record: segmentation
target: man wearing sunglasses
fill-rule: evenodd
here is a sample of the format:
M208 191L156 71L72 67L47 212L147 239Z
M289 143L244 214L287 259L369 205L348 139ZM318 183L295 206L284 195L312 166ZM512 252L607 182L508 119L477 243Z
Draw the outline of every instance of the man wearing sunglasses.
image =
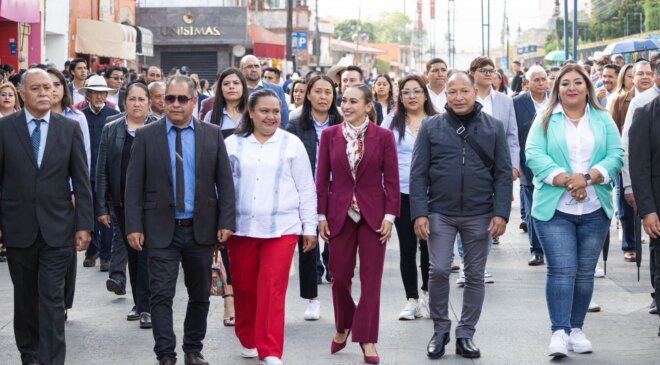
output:
M125 199L125 209L127 240L133 249L140 251L145 247L149 249L148 267L150 279L152 324L155 343L154 350L160 365L175 365L177 358L172 309L180 261L183 268L188 299L183 338L184 365L209 365L201 353L207 326L213 252L217 244L224 244L235 229L235 201L233 180L228 157L220 128L210 123L202 123L192 116L198 101L193 81L188 76L176 75L168 80L165 91L165 117L137 130L127 171Z
M108 92L107 100L114 104L118 106L120 111L124 113L124 102L126 90L122 88L124 79L124 73L121 67L113 66L108 66L105 70L103 75L109 88L114 89Z

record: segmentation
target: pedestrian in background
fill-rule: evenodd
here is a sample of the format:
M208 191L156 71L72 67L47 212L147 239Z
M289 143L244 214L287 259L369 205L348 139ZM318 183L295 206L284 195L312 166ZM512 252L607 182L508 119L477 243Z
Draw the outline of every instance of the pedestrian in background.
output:
M400 251L400 271L404 286L407 303L398 316L399 320L413 320L417 318L430 316L429 311L428 283L429 277L429 254L426 240L417 240L410 214L410 194L409 190L411 161L416 138L423 122L430 116L437 114L432 103L429 91L426 87L424 80L420 76L412 75L406 77L399 82L399 96L397 100L396 111L393 116L387 116L381 127L392 130L395 138L397 150L401 196L400 217L395 219ZM417 261L417 248L419 244L420 254L420 265L422 281L421 297L418 290Z
M381 125L386 116L388 116L394 107L396 103L394 96L394 87L391 78L385 74L378 74L374 80L372 88L373 90L373 95L375 102L375 107L380 109L380 113L378 114L382 119L377 121L377 125Z
M381 284L387 242L390 238L395 217L399 215L400 199L398 167L395 142L392 132L375 124L376 115L372 91L365 84L356 84L345 89L342 98L343 123L328 128L321 134L316 185L318 197L319 231L322 238L332 246L330 265L336 332L331 344L331 354L345 348L352 330L352 341L360 344L366 363L377 364L380 360L374 344L378 342ZM358 253L360 257L360 272L361 294L359 303L355 303L350 292Z
M608 231L613 213L611 179L617 176L622 164L622 150L618 131L610 116L599 104L590 78L579 65L566 65L560 70L545 111L536 120L530 130L525 151L528 165L534 174L535 193L533 198L532 215L548 266L546 296L551 323L552 336L547 355L554 357L566 357L569 350L579 353L592 352L592 345L582 330L585 318L593 292L594 271Z
M318 159L319 145L322 132L329 127L342 123L343 118L335 104L336 92L331 79L326 76L315 76L308 81L300 118L291 120L287 126L286 130L295 135L302 141L310 161L313 176L315 177L318 165ZM314 250L307 253L303 252L304 240L302 236L298 241L300 286L300 297L309 300L304 316L305 320L319 320L321 303L318 299L318 285L322 283L324 271L328 266L330 244L326 241L323 259L320 254L320 249L318 245Z
M245 358L259 357L267 365L281 365L284 343L285 300L293 254L299 235L303 236L302 252L306 253L314 250L317 244L317 234L316 195L310 162L302 142L296 137L280 129L281 108L287 107L272 90L265 89L253 92L248 99L248 106L241 125L226 141L236 192L236 233L228 242L235 296L236 314L236 334L242 346L241 356Z
M12 83L7 83L0 84L0 118L4 116L8 116L16 112L21 111L21 108L19 99L19 95L16 89Z

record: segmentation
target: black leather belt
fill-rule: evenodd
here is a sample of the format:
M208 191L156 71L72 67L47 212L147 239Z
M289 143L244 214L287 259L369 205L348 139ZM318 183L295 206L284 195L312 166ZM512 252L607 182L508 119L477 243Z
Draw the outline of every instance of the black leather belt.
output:
M175 225L178 226L185 227L189 227L193 225L193 219L191 218L187 219L175 219Z

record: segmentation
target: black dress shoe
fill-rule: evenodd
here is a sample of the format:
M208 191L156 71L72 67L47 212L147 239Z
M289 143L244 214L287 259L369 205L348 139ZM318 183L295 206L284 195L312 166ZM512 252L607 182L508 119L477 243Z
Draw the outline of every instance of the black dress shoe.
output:
M328 281L330 284L332 281L332 276L330 272L328 271L327 270L325 277L327 282Z
M187 365L209 365L209 364L204 358L200 352L192 352L190 353L186 353L185 355L184 364Z
M174 365L176 364L176 360L168 359L164 359L157 362L157 365Z
M524 231L526 234L528 231L528 227L527 223L523 221L523 222L520 223L519 228L520 229Z
M468 338L457 338L456 343L456 354L466 358L480 358L480 351L478 347L473 343L472 339Z
M544 263L544 257L539 255L533 255L528 262L528 265L531 266L536 266L543 265Z
M126 294L125 287L121 282L112 278L108 278L106 281L106 289L111 292L115 293L117 295L124 295Z
M97 254L90 256L86 256L83 262L83 267L93 267L96 265L96 261L99 256L98 252Z
M109 270L110 262L106 260L101 260L100 267L100 272L108 272Z
M438 359L442 357L445 353L445 346L449 343L450 339L449 333L434 332L434 333L427 347L427 356L431 359Z
M139 324L140 328L144 329L148 329L152 328L152 324L151 317L150 313L146 312L144 312L140 314L139 320Z
M137 308L138 307L134 306L133 307L129 313L128 312L127 319L129 321L135 321L140 319L140 313L138 313Z
M657 315L658 313L657 307L654 299L649 307L649 313L652 314Z

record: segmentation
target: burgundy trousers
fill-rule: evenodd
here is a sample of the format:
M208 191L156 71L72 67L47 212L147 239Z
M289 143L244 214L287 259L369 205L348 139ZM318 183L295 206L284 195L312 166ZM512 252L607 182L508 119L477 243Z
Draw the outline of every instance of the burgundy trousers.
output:
M332 289L336 331L342 333L348 329L352 329L352 341L363 343L377 343L378 339L380 306L380 296L386 245L379 242L380 234L371 229L363 219L357 223L347 217L346 221L340 233L329 241L332 251L329 262L329 269L332 275ZM361 288L361 294L359 302L356 306L351 293L352 284L356 263L357 253L360 258L360 265L359 269Z

